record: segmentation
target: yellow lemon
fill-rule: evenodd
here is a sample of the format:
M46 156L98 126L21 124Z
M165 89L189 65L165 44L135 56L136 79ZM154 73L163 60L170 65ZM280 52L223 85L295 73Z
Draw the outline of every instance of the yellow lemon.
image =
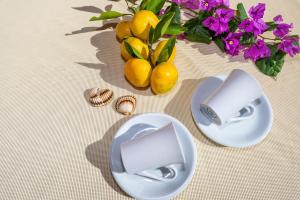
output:
M136 58L132 58L134 59L129 59L126 63L124 68L124 72L125 76L130 83L136 87L146 87L148 86L150 82L150 78L152 70L150 63L145 60Z
M134 37L129 37L121 43L121 54L126 61L133 57L128 53L126 48L125 45L124 41L127 41L130 45L132 47L135 49L146 59L148 58L149 52L148 46L139 39Z
M132 36L130 28L130 22L128 21L121 21L121 22L117 24L115 31L116 35L117 38L121 41L126 38L130 36Z
M154 93L157 94L163 94L171 90L175 85L178 79L178 72L176 68L172 63L165 62L156 66L153 70L151 77L151 87Z
M132 19L131 23L130 24L130 28L133 34L137 37L143 40L147 40L148 38L149 32L151 25L154 29L155 28L159 21L158 17L151 11L146 10L142 10L142 11L137 12Z
M153 52L152 58L151 60L153 65L155 65L157 60L158 60L160 54L162 50L168 41L169 40L164 40L160 42L159 42L156 48L155 49L154 54ZM176 47L174 46L173 50L168 60L166 61L172 63L174 62L174 60L176 53Z

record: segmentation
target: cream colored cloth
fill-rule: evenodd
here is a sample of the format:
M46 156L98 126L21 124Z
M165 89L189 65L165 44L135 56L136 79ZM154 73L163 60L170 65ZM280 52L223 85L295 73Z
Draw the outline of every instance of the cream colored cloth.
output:
M101 199L105 200L130 198L123 193L114 181L109 169L108 154L112 138L117 130L128 119L114 111L114 103L102 108L91 107L85 97L87 89L97 86L112 89L116 97L127 94L134 94L138 100L136 113L161 112L171 115L183 122L193 135L198 151L198 162L195 174L187 189L179 195L177 199L197 200L202 199L300 199L300 57L287 59L282 72L276 81L260 73L251 62L245 61L242 57L230 58L221 53L215 45L196 44L180 42L176 45L178 50L176 61L180 76L178 86L169 94L162 97L154 96L149 89L145 91L134 90L125 80L123 74L123 61L120 57L119 43L115 39L113 31L106 22L108 29L94 30L102 26L102 22L89 22L88 18L113 5L114 10L125 11L125 3L102 0L75 0L71 1L51 0L29 0L25 1L1 0L0 5L0 95L0 199ZM214 75L228 73L235 68L241 68L254 75L261 83L272 104L274 115L274 122L271 132L262 143L248 149L234 149L216 145L203 136L194 124L190 111L191 96L198 83L206 77ZM266 20L278 14L282 14L287 22L294 22L296 33L300 34L300 0L267 0ZM255 0L244 1L246 8L259 2ZM239 1L233 1L234 6Z

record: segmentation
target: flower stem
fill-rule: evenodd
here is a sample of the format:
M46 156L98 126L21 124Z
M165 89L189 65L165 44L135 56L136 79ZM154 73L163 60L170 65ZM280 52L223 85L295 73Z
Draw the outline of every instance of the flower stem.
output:
M127 7L130 7L128 1L126 0L125 1L127 5Z
M197 11L190 9L180 6L180 7L189 11L193 13L198 15L199 13Z
M185 12L183 13L191 17L197 17L191 14L191 13Z
M276 41L281 40L276 38L271 38L265 37L261 35L258 35L259 37L265 40L269 40Z

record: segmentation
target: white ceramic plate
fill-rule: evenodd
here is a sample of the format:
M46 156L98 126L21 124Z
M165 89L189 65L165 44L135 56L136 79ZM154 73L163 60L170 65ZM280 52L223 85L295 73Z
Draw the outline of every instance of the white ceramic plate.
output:
M154 113L148 113L135 116L122 125L115 135L112 143L110 157L110 164L112 175L120 187L129 195L140 200L163 200L172 198L184 190L193 177L197 161L197 151L190 133L186 127L178 120L166 114ZM186 160L185 169L178 169L178 174L174 180L167 182L156 181L146 178L140 176L127 174L124 170L121 159L120 148L120 144L149 129L158 128L165 126L172 121L178 134L179 140L182 146L184 155ZM174 165L173 167L178 167Z
M267 135L272 127L273 117L272 109L269 101L265 94L257 101L256 110L255 115L251 119L245 120L235 123L230 124L222 128L216 125L211 123L204 117L200 111L200 103L206 99L216 88L218 88L227 77L227 74L222 76L210 77L201 82L196 89L192 98L191 108L193 117L196 124L203 134L215 142L225 146L236 147L242 148L243 147L248 147L257 144L263 140ZM232 98L238 98L237 96Z

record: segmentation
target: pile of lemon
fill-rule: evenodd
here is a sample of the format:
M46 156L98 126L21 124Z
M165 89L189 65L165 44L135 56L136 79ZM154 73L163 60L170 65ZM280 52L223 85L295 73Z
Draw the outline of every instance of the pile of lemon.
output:
M166 62L163 62L156 65L158 59L161 52L168 40L163 40L159 42L154 50L150 49L147 44L150 28L155 28L159 21L158 17L153 12L146 10L142 10L135 13L131 21L121 21L116 27L116 36L121 43L121 54L125 61L124 72L126 79L134 86L138 88L144 88L150 85L152 90L156 94L163 94L171 90L175 86L178 79L178 72L173 62L176 52L175 46L170 56ZM137 52L142 56L139 58L135 57L129 53L125 43L129 44Z

